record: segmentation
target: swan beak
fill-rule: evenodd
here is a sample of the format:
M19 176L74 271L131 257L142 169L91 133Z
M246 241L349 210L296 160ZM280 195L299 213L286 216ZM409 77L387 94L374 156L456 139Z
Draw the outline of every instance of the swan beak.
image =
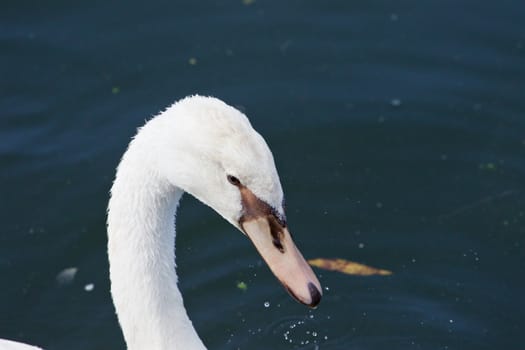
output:
M322 289L318 279L294 243L284 221L275 216L269 205L257 198L245 187L241 192L245 214L240 219L239 223L243 231L251 240L273 273L296 301L314 308L319 304L322 296Z
M294 243L287 228L280 226L274 227L274 223L271 222L273 218L262 217L242 222L242 227L272 271L277 278L284 286L294 299L301 303L315 308L319 303L322 295L320 282ZM278 236L271 230L280 230Z

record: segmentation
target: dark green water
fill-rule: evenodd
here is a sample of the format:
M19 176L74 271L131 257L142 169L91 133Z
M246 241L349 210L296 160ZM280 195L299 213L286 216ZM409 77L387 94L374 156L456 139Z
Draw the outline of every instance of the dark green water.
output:
M106 252L105 211L114 169L136 127L178 98L194 93L211 94L241 108L272 147L286 195L289 225L305 257L339 257L393 270L392 277L356 277L316 270L327 289L319 309L311 311L292 301L263 264L249 242L212 211L188 196L184 198L178 222L177 253L181 284L190 316L209 349L522 349L525 345L525 238L525 3L521 1L266 1L239 1L154 2L54 2L4 1L0 11L0 336L55 349L124 349L124 343L110 299ZM74 282L62 287L55 276L67 266L79 268ZM245 292L236 287L241 280L249 286ZM90 293L83 289L90 282L95 286Z

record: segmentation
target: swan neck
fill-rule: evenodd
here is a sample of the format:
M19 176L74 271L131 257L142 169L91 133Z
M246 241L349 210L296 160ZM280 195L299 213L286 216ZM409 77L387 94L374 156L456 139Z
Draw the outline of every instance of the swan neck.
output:
M116 311L129 350L148 349L162 350L167 349L205 349L186 312L181 294L177 286L177 277L175 267L175 213L183 191L164 180L148 166L144 164L144 155L136 151L136 146L132 143L119 166L116 178L111 191L111 197L108 209L108 252L110 268L111 291Z

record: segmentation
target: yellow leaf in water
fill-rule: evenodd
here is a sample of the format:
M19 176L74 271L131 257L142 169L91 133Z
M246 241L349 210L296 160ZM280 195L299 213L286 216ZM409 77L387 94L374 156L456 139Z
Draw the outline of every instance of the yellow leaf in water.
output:
M373 275L390 275L393 273L390 271L376 268L343 259L327 259L320 258L308 260L308 263L313 266L318 267L322 269L336 271L347 274L352 275L366 276Z

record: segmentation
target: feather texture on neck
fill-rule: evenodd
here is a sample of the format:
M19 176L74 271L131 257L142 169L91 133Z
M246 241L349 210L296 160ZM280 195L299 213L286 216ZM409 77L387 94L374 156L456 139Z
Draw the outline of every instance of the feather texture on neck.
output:
M175 270L175 212L183 191L164 180L149 166L147 140L142 140L149 135L144 133L133 140L119 165L116 178L111 191L111 197L108 209L108 252L110 263L111 290L119 321L121 325L128 348L132 350L146 349L163 350L205 349L186 313L181 294L177 286L177 276Z

